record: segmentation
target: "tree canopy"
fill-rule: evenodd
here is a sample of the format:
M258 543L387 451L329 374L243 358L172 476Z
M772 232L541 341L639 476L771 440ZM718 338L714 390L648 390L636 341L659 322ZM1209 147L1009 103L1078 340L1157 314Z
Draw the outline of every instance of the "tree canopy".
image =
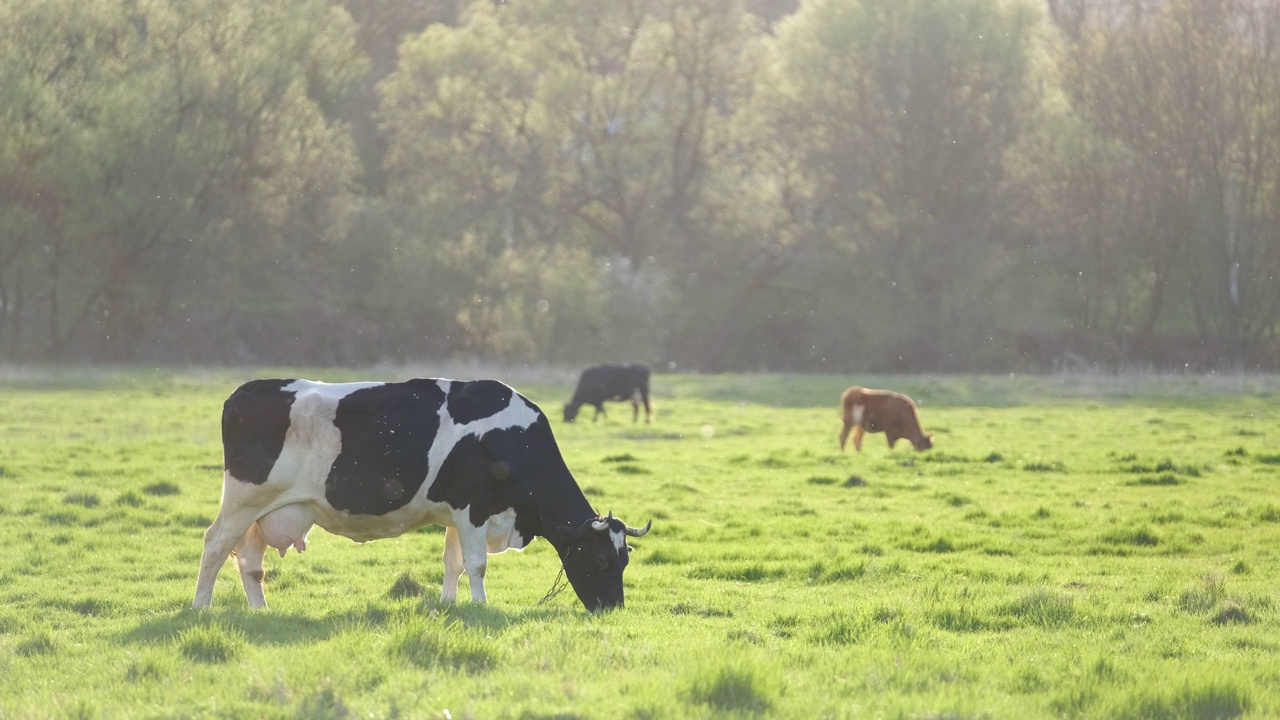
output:
M691 369L894 370L1042 370L1083 365L1277 369L1280 277L1280 6L1251 0L840 0L765 1L401 0L355 1L137 0L121 3L39 0L0 7L0 359L19 361L358 363L455 356L568 364L626 358Z

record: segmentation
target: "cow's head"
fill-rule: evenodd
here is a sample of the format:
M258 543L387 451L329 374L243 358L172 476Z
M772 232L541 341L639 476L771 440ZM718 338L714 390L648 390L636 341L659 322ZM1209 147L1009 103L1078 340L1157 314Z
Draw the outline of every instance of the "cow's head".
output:
M574 422L578 413L580 406L572 403L566 403L564 406L564 411L563 418L565 422Z
M622 607L624 603L622 575L629 559L630 548L626 543L626 537L641 537L651 529L651 520L641 529L630 527L610 514L606 517L594 518L568 533L568 547L561 557L567 578L585 607L590 611Z
M928 450L932 448L932 434L926 435L922 433L917 441L913 442L914 448L918 451Z

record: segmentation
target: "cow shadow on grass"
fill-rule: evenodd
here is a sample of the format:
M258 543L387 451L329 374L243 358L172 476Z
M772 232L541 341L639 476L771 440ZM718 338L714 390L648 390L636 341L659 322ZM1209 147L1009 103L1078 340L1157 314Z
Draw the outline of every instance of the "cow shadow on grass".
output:
M185 632L198 627L216 625L241 633L252 645L289 645L310 643L327 639L340 631L345 625L343 621L330 617L315 618L296 614L286 614L269 611L229 610L199 610L186 608L147 620L119 636L123 645L158 645L172 642Z
M388 600L371 601L365 607L332 613L319 617L272 611L254 611L244 608L225 610L197 610L186 608L145 621L120 636L121 645L162 645L172 643L193 628L217 626L244 637L249 644L258 646L299 645L320 642L353 628L377 628L393 625L415 615L438 620L447 626L456 624L481 631L487 635L497 635L511 627L533 622L584 615L580 610L566 606L535 606L510 610L483 603L444 603L438 600L425 598L415 602Z

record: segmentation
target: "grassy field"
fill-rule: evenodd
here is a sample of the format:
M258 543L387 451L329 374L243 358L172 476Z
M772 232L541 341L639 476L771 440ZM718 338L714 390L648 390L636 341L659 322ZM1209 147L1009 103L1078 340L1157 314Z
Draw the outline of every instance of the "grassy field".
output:
M267 558L269 611L249 612L232 563L223 569L211 611L190 610L204 530L216 514L221 482L219 415L223 398L249 373L8 373L0 386L0 717L598 718L777 717L1031 718L1280 717L1280 378L654 376L657 422L632 425L629 406L614 404L608 421L563 425L558 410L571 391L563 376L513 383L547 410L570 466L596 508L654 528L634 545L625 610L588 616L569 590L542 604L559 563L546 541L490 559L487 606L438 603L443 535L437 528L363 545L315 529L306 554ZM890 453L881 435L869 435L862 454L837 452L837 397L853 381L906 391L918 400L936 449L918 455L904 443ZM366 376L326 371L306 375L334 382Z

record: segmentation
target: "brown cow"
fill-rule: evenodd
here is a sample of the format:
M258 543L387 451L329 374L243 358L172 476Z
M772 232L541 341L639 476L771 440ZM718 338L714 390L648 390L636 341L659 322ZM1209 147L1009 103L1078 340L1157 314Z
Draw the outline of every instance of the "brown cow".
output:
M922 431L915 403L907 396L896 392L870 389L855 386L847 389L842 395L841 400L843 427L840 437L840 447L843 452L851 429L856 428L853 440L855 449L860 452L864 431L872 433L885 432L891 449L899 438L909 439L918 452L932 448L932 435L927 435Z

